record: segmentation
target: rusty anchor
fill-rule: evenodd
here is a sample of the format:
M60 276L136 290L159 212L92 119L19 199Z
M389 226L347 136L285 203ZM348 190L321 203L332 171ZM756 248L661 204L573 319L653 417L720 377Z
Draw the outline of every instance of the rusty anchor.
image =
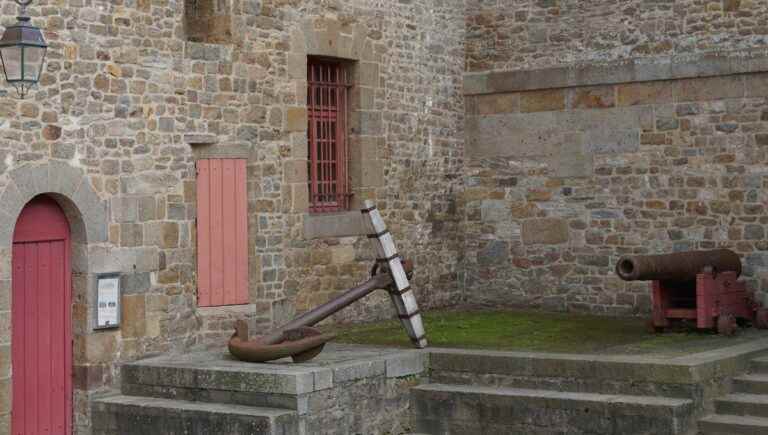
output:
M250 338L247 323L243 320L238 320L235 325L235 332L229 340L228 347L231 354L239 360L251 362L267 362L290 356L297 363L309 361L320 354L325 344L334 338L335 334L323 333L312 326L380 288L388 291L400 319L413 344L420 349L427 346L426 336L416 300L410 288L409 279L414 269L411 261L402 261L396 249L392 236L387 229L379 212L371 201L366 201L362 212L368 232L368 237L372 242L377 255L376 265L372 268L371 277L363 283L349 290L332 300L301 315L284 325L258 337Z

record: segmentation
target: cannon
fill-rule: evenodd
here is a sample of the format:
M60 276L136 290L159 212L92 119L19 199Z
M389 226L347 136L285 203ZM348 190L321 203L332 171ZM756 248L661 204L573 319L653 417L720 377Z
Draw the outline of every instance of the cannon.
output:
M375 265L371 268L371 277L363 283L346 291L332 300L301 315L282 326L253 338L249 337L248 324L243 320L235 321L235 331L228 343L229 352L237 359L250 362L265 362L290 357L296 362L306 362L320 354L325 344L334 338L334 334L324 334L313 326L378 289L387 290L400 320L412 342L418 348L427 347L427 340L417 302L410 286L409 279L413 271L412 262L402 260L396 249L393 238L373 202L365 201L365 209L361 210L368 232L367 236L372 242L377 258Z
M737 320L747 320L761 328L768 328L768 312L757 304L747 290L744 282L738 279L742 271L739 255L728 249L682 252L659 255L646 255L622 256L616 264L616 274L625 281L650 281L652 300L652 318L649 322L649 328L655 332L661 332L675 320L684 319L695 321L697 329L716 329L721 335L733 335L737 327Z

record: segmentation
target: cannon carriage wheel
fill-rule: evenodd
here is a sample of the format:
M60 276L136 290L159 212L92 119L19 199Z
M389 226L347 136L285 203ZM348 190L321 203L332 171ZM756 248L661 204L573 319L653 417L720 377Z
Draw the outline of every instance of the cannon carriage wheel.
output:
M718 334L725 336L730 336L734 335L738 327L736 319L732 314L722 314L718 317L717 324L717 330Z
M758 308L755 314L755 326L759 329L768 329L768 309L764 308Z
M665 328L662 326L657 326L652 318L647 320L645 324L646 330L649 334L660 334L664 332Z

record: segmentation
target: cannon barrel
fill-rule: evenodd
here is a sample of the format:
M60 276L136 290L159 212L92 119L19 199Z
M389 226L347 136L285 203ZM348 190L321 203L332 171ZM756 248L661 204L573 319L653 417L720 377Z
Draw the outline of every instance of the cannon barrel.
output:
M734 271L740 276L742 269L740 258L735 252L727 249L718 249L714 250L682 252L658 255L627 255L620 258L616 265L616 274L625 281L652 280L685 281L695 280L697 275L709 267L714 272Z

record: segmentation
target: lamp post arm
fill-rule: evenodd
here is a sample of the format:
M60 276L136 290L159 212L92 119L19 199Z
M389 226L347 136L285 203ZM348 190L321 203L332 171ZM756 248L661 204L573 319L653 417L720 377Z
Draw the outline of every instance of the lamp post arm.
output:
M27 15L27 7L31 4L33 0L14 0L20 7L21 9L19 18L28 16Z

